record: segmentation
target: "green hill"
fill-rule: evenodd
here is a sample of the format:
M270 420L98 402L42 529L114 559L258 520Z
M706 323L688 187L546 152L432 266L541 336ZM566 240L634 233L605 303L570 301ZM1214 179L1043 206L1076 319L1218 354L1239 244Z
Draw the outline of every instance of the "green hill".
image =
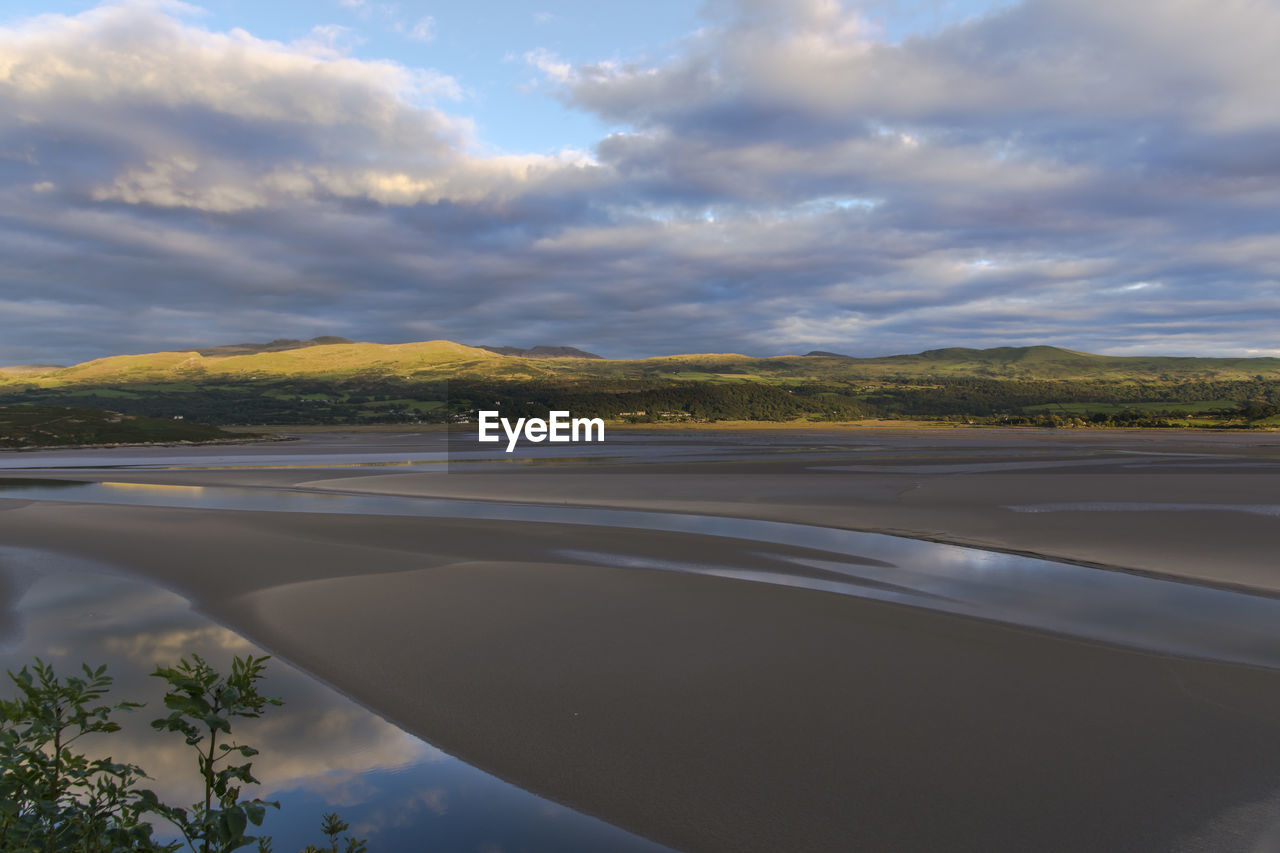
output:
M1280 378L1280 358L1125 357L1096 355L1048 346L938 349L915 354L860 358L828 354L764 357L719 353L690 354L629 360L555 356L538 357L501 353L442 340L390 345L321 338L306 342L278 341L263 345L247 344L188 351L115 356L66 367L0 367L0 389L14 386L45 388L203 382L223 380L334 379L370 376L429 379L494 378L513 381L555 377L583 379L665 377L676 379L760 380L962 376L1046 380L1104 378L1126 380L1170 380L1178 378L1229 380L1263 377Z
M563 356L567 348L543 347L548 357L504 353L442 340L388 345L323 338L111 357L66 367L0 368L0 402L87 406L157 417L176 415L212 423L353 423L464 420L477 409L500 404L515 415L565 407L584 414L635 419L845 419L873 416L979 419L1001 423L1081 421L1149 423L1176 418L1179 424L1230 420L1247 408L1251 424L1269 417L1267 407L1280 405L1280 358L1121 357L1097 355L1048 346L939 349L913 354L858 359L826 352L761 358L732 353L701 353L626 360Z
M43 388L94 385L203 381L221 379L266 379L316 377L342 377L363 373L410 376L422 372L456 373L508 358L483 350L443 340L393 345L348 342L242 352L239 346L197 351L167 352L109 357L62 368L15 371L0 367L0 385L18 383Z
M1201 378L1234 379L1269 374L1280 377L1280 358L1221 358L1141 356L1126 357L1098 355L1048 346L1026 347L1002 347L982 350L962 348L932 350L913 355L902 355L860 360L864 363L916 375L954 373L978 375L1003 375L1037 379L1060 379L1102 377L1128 379L1196 376Z

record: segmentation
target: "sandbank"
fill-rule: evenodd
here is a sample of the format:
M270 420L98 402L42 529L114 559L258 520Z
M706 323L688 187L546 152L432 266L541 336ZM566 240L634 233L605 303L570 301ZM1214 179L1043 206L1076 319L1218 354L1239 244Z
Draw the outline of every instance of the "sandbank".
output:
M507 522L53 504L0 499L0 531L6 544L94 556L176 590L223 623L308 670L440 748L537 792L681 849L703 851L968 850L1234 850L1271 842L1280 826L1280 672L1141 652L900 605L726 579L573 563L562 555L564 547L747 565L765 558L745 543L689 534ZM835 433L790 446L769 436L759 457L715 461L614 461L491 469L458 463L446 474L403 469L114 470L109 479L143 482L272 486L621 507L794 521L942 539L1280 593L1274 554L1280 518L1229 510L1014 512L1005 506L1073 502L1258 505L1276 501L1280 453L1262 437L1030 436L958 430L944 438L897 433L842 443ZM62 471L52 476L93 479L93 471Z

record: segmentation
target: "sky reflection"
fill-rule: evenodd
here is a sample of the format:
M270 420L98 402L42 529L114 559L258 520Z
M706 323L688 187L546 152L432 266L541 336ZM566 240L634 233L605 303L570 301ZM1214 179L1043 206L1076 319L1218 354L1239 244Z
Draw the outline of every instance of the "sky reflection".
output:
M459 851L656 851L665 849L521 790L466 765L401 730L278 659L271 660L264 692L286 701L261 719L236 723L235 738L261 750L253 765L263 787L255 795L282 802L281 811L269 813L265 831L273 835L277 851L291 851L319 841L320 814L335 809L378 851L454 850ZM148 707L119 719L125 729L99 742L118 760L140 764L155 780L150 786L168 802L186 805L201 796L193 755L177 734L152 732L148 721L162 715L162 683L148 675L157 664L173 664L183 655L197 653L222 669L233 655L263 654L246 640L191 611L180 596L115 573L93 562L25 549L0 547L0 669L16 670L39 655L63 675L74 673L81 663L106 664L115 681L111 699L145 701ZM85 751L93 754L96 746L86 739Z
M564 542L573 543L577 527L613 527L716 537L722 556L715 566L676 564L648 553L558 551L558 557L583 564L695 573L872 598L968 615L1160 652L1280 668L1280 599L1000 552L880 534L811 525L740 518L622 509L258 488L207 487L190 491L87 482L74 489L61 484L45 489L28 483L12 493L25 499L230 510L330 513L531 522L564 526ZM760 544L804 549L812 555L777 554L766 571L745 570L735 555L758 554Z

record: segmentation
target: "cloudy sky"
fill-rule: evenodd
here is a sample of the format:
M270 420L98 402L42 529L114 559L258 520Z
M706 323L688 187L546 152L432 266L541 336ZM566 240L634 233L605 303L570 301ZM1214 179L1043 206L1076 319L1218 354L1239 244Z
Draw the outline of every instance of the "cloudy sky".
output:
M83 3L72 0L9 0L0 9L0 363L68 363L108 354L326 334L385 342L446 338L469 343L576 345L614 358L707 350L768 354L824 349L869 356L939 347L1047 343L1112 354L1280 354L1280 8L1273 0L738 0L615 2L595 0L335 0Z

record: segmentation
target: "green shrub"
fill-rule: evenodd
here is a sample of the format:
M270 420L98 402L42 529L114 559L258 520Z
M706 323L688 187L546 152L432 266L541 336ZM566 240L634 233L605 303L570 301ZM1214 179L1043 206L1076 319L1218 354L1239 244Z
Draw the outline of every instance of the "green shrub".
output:
M229 675L223 675L196 654L172 667L157 667L153 675L167 682L163 703L169 714L152 722L153 729L181 734L194 753L204 790L203 800L185 808L168 805L137 783L149 777L140 767L85 755L73 748L83 736L120 731L112 715L144 707L136 702L105 703L112 680L104 667L81 666L82 674L61 679L42 659L8 676L18 690L15 699L0 701L0 852L15 853L175 853L185 847L195 853L228 853L255 843L260 853L271 851L271 837L248 835L249 826L261 827L267 810L279 804L240 796L244 787L257 784L250 759L259 751L232 739L233 720L260 717L268 707L283 703L258 691L268 657L234 657ZM330 844L325 848L308 847L304 853L338 852L339 836L349 828L335 813L325 814L321 827ZM152 816L165 819L179 831L184 841L162 844L153 838ZM365 840L344 837L344 853L367 853Z

